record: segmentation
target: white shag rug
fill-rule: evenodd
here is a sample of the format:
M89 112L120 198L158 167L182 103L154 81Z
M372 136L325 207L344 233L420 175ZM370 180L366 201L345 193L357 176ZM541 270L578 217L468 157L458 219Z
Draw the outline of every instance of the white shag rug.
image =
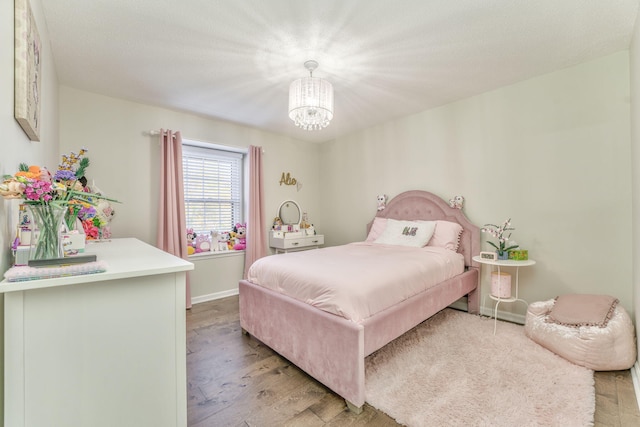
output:
M450 309L446 309L366 358L366 399L369 404L394 418L397 422L411 427L436 426L592 426L594 417L595 399L593 371L573 364L547 350L526 337L522 326L499 321L494 337L494 320Z

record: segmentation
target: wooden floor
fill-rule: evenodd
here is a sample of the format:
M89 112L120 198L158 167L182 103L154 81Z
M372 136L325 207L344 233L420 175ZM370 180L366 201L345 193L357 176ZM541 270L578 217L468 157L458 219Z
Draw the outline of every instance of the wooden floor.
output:
M241 334L238 315L238 297L234 296L195 305L187 313L188 425L192 427L228 426L239 427L306 426L399 426L392 418L368 405L361 414L355 415L347 410L343 400L257 340ZM640 417L629 371L595 372L596 403L595 426L640 426Z

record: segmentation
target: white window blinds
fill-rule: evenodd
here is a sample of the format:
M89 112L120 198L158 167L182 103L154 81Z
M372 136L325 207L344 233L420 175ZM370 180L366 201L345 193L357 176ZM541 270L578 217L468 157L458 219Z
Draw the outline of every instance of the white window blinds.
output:
M224 231L230 231L236 223L242 222L242 177L243 153L234 152L183 144L183 170L185 206L187 227L192 228L196 234L208 234L211 230Z

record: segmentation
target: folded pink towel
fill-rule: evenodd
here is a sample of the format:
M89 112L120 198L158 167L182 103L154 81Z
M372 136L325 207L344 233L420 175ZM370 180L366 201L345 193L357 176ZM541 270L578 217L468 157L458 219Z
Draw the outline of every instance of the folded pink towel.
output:
M557 297L553 307L549 313L547 321L567 326L579 327L580 326L592 326L605 327L611 318L619 301L617 298L607 295L569 294Z

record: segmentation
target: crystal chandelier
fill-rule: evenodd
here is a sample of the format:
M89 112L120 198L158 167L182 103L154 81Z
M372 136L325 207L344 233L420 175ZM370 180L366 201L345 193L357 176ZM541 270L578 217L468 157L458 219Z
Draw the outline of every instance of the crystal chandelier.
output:
M318 63L312 59L304 63L305 68L309 70L310 76L296 80L291 83L289 91L289 116L295 123L299 127L305 130L318 130L328 126L333 117L333 88L330 82L323 79L312 76L313 71L318 67Z

